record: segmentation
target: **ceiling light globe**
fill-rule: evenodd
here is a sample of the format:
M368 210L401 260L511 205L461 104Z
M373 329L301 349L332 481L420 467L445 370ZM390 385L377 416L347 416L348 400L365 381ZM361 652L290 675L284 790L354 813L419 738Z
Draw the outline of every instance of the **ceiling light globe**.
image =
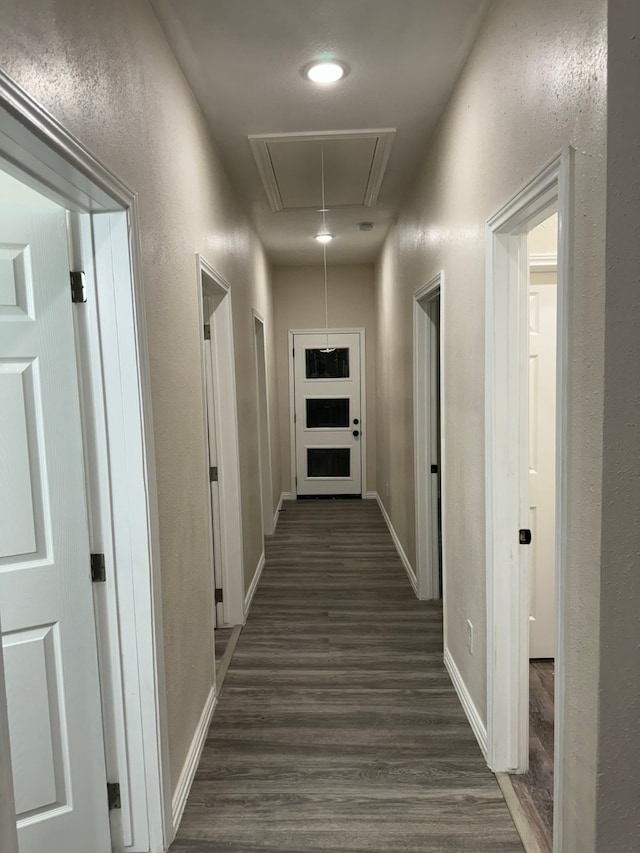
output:
M311 81L318 84L328 84L336 82L344 77L346 73L346 68L342 63L331 61L314 62L308 66L305 71L305 76Z
M319 243L325 244L331 242L333 238L333 235L329 233L320 233L315 236L315 238Z

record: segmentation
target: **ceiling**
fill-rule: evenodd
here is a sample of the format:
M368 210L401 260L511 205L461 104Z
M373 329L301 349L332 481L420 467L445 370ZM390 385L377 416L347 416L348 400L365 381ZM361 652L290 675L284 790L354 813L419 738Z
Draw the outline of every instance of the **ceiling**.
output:
M321 263L322 249L312 236L321 228L321 159L324 155L327 229L336 236L326 251L331 263L374 262L403 196L424 158L426 149L490 4L490 0L151 0L170 43L202 107L226 169L249 210L272 262L282 264ZM347 63L351 71L342 81L321 88L305 80L301 71L311 60L335 58ZM359 231L358 222L373 222L373 231Z

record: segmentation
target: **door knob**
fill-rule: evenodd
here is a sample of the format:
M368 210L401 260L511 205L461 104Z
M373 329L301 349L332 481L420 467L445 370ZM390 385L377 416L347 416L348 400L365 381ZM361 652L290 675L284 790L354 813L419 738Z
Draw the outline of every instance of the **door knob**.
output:
M358 437L360 433L359 430L355 429L357 430L353 430L353 436L357 438Z

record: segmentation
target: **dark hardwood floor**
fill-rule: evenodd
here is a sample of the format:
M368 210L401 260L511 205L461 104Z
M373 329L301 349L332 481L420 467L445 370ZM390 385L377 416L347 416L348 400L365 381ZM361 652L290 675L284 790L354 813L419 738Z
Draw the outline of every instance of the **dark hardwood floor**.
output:
M229 669L172 853L281 853L356 853L522 853L522 847L498 785L487 768L442 662L442 610L438 604L416 601L378 507L374 501L303 501L285 503L276 534L267 541L267 564Z
M553 802L554 738L554 662L550 660L531 660L530 665L530 736L529 771L525 774L512 775L511 779L515 792L528 820L531 829L543 853L551 853L553 845Z

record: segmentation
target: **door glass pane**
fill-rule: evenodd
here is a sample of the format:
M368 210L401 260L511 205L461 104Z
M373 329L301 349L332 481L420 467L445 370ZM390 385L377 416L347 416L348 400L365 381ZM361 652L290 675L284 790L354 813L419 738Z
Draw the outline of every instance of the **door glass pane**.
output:
M350 448L307 448L307 475L309 478L318 477L350 477Z
M329 352L325 352L320 349L305 349L306 369L306 379L324 379L349 378L349 348L336 348Z
M306 400L306 428L326 428L349 427L349 398L313 398Z

